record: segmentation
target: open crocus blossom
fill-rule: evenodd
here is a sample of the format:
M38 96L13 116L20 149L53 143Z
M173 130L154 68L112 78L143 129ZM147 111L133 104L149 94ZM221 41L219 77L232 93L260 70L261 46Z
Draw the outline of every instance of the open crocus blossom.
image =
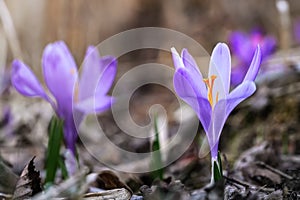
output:
M257 45L259 45L261 48L262 59L264 59L270 55L275 51L276 45L276 39L272 36L268 35L264 35L260 29L254 29L251 33L247 34L243 32L237 31L232 32L229 37L229 42L232 49L233 54L237 59L237 64L232 70L231 79L232 85L236 86L238 84L242 82L243 78L247 72L248 68L249 67Z
M254 81L259 69L261 61L261 52L258 45L248 71L243 79L242 83L230 92L231 58L229 49L227 45L223 43L217 44L212 53L209 68L208 78L203 78L203 77L195 61L185 48L182 50L181 57L173 47L171 50L176 71L175 72L173 81L175 90L179 97L192 107L196 113L206 133L211 152L212 162L212 167L215 162L218 163L218 147L220 135L226 120L234 108L241 102L250 96L255 92L256 88ZM212 169L212 182L214 182L213 173Z
M115 79L117 62L115 58L111 56L100 57L96 47L90 46L87 50L80 79L78 77L78 73L75 61L65 43L61 41L50 44L48 44L44 50L42 60L42 65L44 80L55 101L47 95L41 84L31 70L24 63L19 60L14 60L12 64L11 80L13 85L19 93L25 96L34 97L41 97L51 104L59 118L64 121L64 139L66 147L75 155L75 145L78 135L75 123L78 125L83 120L84 116L90 113L99 112L103 111L109 108L113 102L114 98L106 95Z

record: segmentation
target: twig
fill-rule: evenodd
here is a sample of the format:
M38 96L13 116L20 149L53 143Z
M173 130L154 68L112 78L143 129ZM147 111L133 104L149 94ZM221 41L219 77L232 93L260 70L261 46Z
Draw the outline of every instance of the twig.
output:
M252 187L251 186L251 185L247 183L240 180L238 180L234 178L230 178L226 176L223 175L223 176L227 181L232 182L236 184L240 185L246 188Z
M279 170L274 168L271 166L266 164L266 163L259 161L257 161L256 164L257 165L261 167L263 167L281 176L290 180L294 179L293 178L293 177Z
M269 192L273 192L276 190L273 188L268 188L262 187L258 187L242 181L240 180L238 180L234 178L230 178L223 175L223 176L227 181L232 182L236 184L238 184L245 187L247 189L255 190L258 191Z
M0 192L0 198L3 199L1 198L6 199L11 199L12 197L12 195L11 194L7 194L3 193Z

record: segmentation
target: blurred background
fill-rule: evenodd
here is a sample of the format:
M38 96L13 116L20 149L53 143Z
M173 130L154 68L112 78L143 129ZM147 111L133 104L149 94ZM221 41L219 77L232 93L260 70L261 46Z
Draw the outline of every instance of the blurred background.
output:
M6 61L8 65L15 56L23 58L25 62L36 69L39 69L41 55L43 49L47 43L59 40L64 40L70 48L77 62L81 62L87 46L92 44L96 44L119 32L138 27L150 26L170 28L184 33L193 38L205 47L209 53L214 45L219 41L227 41L229 32L233 30L239 30L248 31L256 27L262 27L265 32L274 36L279 39L283 37L284 31L288 31L293 42L293 36L292 25L300 15L300 2L297 0L292 0L288 1L290 5L290 27L282 27L281 17L277 8L275 0L268 0L264 1L256 0L249 1L231 0L145 0L141 1L137 0L91 0L87 1L83 0L64 1L56 0L28 0L21 3L17 0L6 0L5 2L10 13L13 26L8 29L15 29L16 34L16 38L12 37L11 32L1 30L1 37L18 41L8 41L9 44L19 44L19 47L9 46L5 48L8 54ZM3 13L1 22L2 26L10 22L9 17ZM13 55L13 49L17 55ZM281 30L287 28L291 30Z

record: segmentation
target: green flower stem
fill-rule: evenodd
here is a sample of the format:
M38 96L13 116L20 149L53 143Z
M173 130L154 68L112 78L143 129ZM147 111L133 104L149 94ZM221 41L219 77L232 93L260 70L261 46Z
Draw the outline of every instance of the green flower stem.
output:
M163 170L162 166L163 166L161 154L160 149L159 133L158 128L157 122L157 118L155 115L154 120L154 126L155 136L154 140L152 144L152 151L151 168L155 170L151 172L154 179L158 177L161 181L163 178Z
M60 156L59 158L61 144L63 140L63 121L58 118L55 115L51 120L49 128L49 135L48 148L46 158L46 173L45 184L49 185L53 183L54 181L59 162Z

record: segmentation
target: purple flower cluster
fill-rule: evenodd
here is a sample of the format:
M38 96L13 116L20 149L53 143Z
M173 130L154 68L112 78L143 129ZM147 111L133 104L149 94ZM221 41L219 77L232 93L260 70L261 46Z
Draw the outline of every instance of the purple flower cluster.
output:
M113 97L106 96L115 78L117 67L117 62L115 58L111 56L100 57L96 48L91 46L87 50L80 79L78 77L77 67L73 58L69 50L64 42L60 41L47 45L43 53L42 61L43 75L47 87L53 96L55 100L48 95L36 77L25 63L19 60L14 60L12 64L11 80L13 85L19 93L25 96L34 97L41 97L50 103L58 116L64 121L64 139L66 147L75 155L75 145L78 135L75 123L79 124L87 114L95 112L101 112L109 108L114 101Z

